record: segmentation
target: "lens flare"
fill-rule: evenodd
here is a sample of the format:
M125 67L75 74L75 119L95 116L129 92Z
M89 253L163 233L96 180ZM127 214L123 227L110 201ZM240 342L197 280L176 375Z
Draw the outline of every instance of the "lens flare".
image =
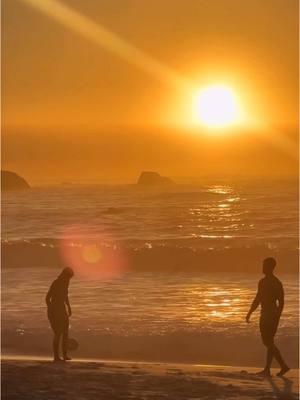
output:
M103 235L95 237L91 237L92 227L80 226L73 226L65 229L61 237L60 246L63 262L74 270L75 274L82 278L93 279L111 279L120 277L127 269L127 258L124 251L111 236Z
M82 256L85 261L91 264L99 263L102 257L102 252L99 247L95 244L91 244L91 245L84 246L82 250Z

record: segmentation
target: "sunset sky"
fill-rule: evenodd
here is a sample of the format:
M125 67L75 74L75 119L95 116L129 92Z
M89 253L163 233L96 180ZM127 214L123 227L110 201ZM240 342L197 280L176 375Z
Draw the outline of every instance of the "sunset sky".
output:
M87 182L133 182L141 170L156 170L173 177L214 177L291 177L297 175L298 85L298 1L294 0L150 0L79 0L43 1L49 5L48 12L37 8L38 0L2 0L2 111L3 141L2 153L3 167L18 172L34 183L57 182L68 180ZM203 90L216 86L228 88L234 94L241 116L233 117L228 126L215 127L205 126L209 115L202 115L196 106L201 103ZM222 112L230 100L226 97L219 106ZM65 12L53 17L53 11L57 7Z

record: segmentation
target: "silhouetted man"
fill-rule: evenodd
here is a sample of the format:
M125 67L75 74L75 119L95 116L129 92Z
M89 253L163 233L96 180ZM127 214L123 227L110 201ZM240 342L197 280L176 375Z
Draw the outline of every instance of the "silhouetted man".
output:
M70 280L74 274L72 268L65 268L58 277L52 284L46 296L46 302L48 309L48 317L54 333L53 345L54 361L66 361L72 359L67 354L68 335L69 327L69 318L71 315L71 308L68 297L68 289ZM62 339L62 345L63 359L60 358L59 353L59 349L60 339Z
M284 293L282 284L278 278L273 273L276 263L275 258L266 258L263 262L263 272L266 276L259 281L257 294L246 317L246 320L249 324L251 315L261 304L260 329L262 340L267 349L267 354L266 365L264 369L260 374L266 376L270 376L270 370L273 357L277 360L281 368L280 372L276 375L283 376L289 369L289 368L283 359L278 348L274 345L274 339L277 329L279 321L284 305Z

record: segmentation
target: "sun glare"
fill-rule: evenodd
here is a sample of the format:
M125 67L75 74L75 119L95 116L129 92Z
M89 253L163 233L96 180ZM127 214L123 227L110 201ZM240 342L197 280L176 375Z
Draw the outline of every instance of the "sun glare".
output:
M236 95L232 89L224 85L212 85L202 89L196 93L194 103L194 112L195 122L199 124L199 123L209 128L225 128L239 123L241 118L241 114L238 100Z

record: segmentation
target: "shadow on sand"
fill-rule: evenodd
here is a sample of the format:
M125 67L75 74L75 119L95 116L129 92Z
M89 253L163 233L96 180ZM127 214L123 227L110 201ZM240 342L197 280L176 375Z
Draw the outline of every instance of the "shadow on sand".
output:
M279 378L283 380L283 386L281 389L276 383L274 379L270 377L268 380L270 384L274 394L278 400L296 400L298 399L292 392L293 381L287 378L283 377Z

